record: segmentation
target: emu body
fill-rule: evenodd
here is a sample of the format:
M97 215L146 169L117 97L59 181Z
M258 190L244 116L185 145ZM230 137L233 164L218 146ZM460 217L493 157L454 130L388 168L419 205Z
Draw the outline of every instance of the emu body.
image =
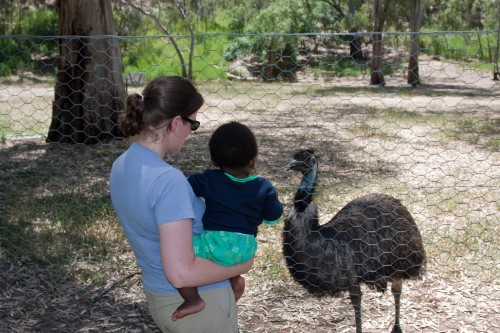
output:
M288 165L286 169L300 171L304 175L294 198L294 207L289 213L285 221L283 236L283 251L289 271L295 280L313 294L323 294L336 295L347 290L355 311L356 333L362 333L361 316L361 284L365 284L380 291L385 291L389 282L395 301L395 322L392 333L402 332L399 321L400 313L400 298L403 280L419 277L423 272L426 259L420 233L411 215L399 200L388 195L376 193L366 195L353 200L341 209L327 224L319 225L317 207L312 202L317 179L318 167L316 156L312 150L302 150L294 154L294 161Z

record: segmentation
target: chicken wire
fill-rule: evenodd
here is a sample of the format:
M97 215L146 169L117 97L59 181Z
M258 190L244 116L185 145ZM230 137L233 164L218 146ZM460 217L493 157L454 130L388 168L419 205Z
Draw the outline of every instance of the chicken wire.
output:
M328 222L349 201L374 191L397 197L410 211L421 233L427 257L426 269L421 279L404 282L400 321L404 332L482 332L499 330L500 289L499 284L499 153L500 85L493 79L492 66L478 66L480 57L493 59L497 48L496 32L422 33L419 60L420 85L415 89L407 83L409 33L384 34L385 85L370 86L371 34L359 34L363 58L349 55L349 35L279 35L257 36L225 35L196 36L195 58L194 80L206 102L197 118L203 125L189 137L181 153L165 157L178 168L200 170L210 167L207 140L216 127L233 119L245 123L255 132L260 147L256 173L269 179L277 188L287 216L302 175L284 169L298 148L314 149L318 157L319 175L314 202L318 208L320 223ZM0 58L16 70L0 77L0 268L0 332L109 332L158 332L147 311L137 266L111 207L108 192L108 177L112 161L127 148L129 141L121 138L100 138L87 145L46 141L53 111L58 60L57 53L39 51L45 45L58 44L57 37L1 37ZM290 277L282 252L283 221L274 227L261 227L258 236L259 248L253 269L246 275L247 289L238 307L242 332L354 332L354 314L346 292L339 298L311 296ZM122 76L127 92L139 92L155 75L179 75L179 60L166 37L117 37L123 57L134 57L133 50L145 49L157 54L156 62L128 67ZM363 328L370 331L388 331L393 324L393 300L390 292L383 294L363 287ZM276 45L271 58L253 54L242 47L241 38L259 38L267 45ZM189 37L177 37L182 50L188 49ZM228 51L238 49L238 58L228 59ZM284 45L295 45L294 51L286 54ZM272 67L272 78L265 70Z

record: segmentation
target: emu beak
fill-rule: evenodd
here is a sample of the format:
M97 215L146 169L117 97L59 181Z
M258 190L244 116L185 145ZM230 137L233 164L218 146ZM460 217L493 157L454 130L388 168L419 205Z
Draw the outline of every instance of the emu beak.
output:
M295 170L299 167L302 168L307 165L306 164L304 161L297 160L293 160L293 161L286 165L285 169L286 171Z

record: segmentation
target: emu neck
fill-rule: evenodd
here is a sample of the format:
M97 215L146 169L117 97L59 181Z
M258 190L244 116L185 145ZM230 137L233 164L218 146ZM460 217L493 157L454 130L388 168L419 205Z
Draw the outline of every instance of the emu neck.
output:
M296 210L300 212L304 211L307 207L312 201L313 195L314 194L317 177L317 164L316 166L311 167L308 171L304 173L300 184L298 189L295 195L294 202L294 206Z

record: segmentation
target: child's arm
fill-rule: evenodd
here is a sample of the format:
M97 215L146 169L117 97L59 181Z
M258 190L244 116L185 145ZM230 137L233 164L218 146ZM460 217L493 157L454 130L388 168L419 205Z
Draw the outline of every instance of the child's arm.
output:
M278 193L276 188L275 188L269 183L270 190L268 193L268 197L266 198L264 210L264 223L268 225L272 225L278 223L282 216L283 212L283 206L278 197Z

